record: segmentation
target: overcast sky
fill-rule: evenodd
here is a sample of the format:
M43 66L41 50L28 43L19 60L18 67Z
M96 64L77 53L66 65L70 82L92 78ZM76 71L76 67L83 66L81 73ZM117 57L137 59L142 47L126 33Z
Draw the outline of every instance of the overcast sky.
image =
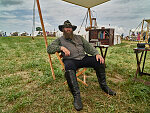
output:
M125 33L123 34L128 35L129 30L133 28L136 28L144 18L146 19L150 19L150 0L112 0L110 1L102 4L91 8L93 16L97 18L97 22L99 27L105 26L106 27L111 27L115 28L116 33L119 34ZM10 32L23 32L25 31L29 33L32 33L33 17L33 6L34 0L0 0L0 31L6 31L8 36ZM41 7L45 26L46 30L50 30L51 31L55 30L58 31L58 25L62 24L66 19L70 20L73 25L77 25L79 29L79 27L80 27L85 15L87 11L87 9L82 7L65 2L61 0L39 0L40 2ZM40 21L37 10L37 6L36 8L36 27L40 26ZM86 21L83 25L84 28L85 26ZM88 23L89 25L89 20Z

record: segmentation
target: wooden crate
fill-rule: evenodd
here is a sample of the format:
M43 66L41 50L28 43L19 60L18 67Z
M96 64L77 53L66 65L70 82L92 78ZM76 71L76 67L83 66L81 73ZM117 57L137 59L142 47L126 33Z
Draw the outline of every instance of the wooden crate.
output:
M114 29L110 28L105 28L107 29L104 28L102 29L95 29L89 30L89 42L92 43L100 42L102 45L107 45L111 46L114 45Z

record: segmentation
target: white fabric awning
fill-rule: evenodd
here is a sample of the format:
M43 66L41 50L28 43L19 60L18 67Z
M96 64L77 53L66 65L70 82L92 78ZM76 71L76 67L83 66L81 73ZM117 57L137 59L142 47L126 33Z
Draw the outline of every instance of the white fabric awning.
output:
M68 2L72 4L78 5L86 8L90 8L98 5L104 3L108 1L111 1L109 0L61 0L67 2Z
M150 23L150 19L145 19L146 22Z

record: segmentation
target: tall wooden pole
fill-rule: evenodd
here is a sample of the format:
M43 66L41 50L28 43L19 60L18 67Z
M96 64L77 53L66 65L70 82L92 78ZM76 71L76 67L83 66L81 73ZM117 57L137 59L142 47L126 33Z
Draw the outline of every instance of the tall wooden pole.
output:
M90 22L90 30L92 27L92 22L91 15L91 11L89 7L88 9Z
M146 39L146 43L148 43L149 35L149 23L147 21L147 26Z
M45 43L46 49L48 45L47 40L45 29L43 20L42 15L41 9L40 6L39 0L37 0L37 5L40 18L42 28L45 41ZM52 64L51 58L52 57L48 54L50 65L50 66L52 73L53 78L55 81L55 76Z
M144 20L143 18L142 25L141 32L140 41L143 40L143 28L144 24Z

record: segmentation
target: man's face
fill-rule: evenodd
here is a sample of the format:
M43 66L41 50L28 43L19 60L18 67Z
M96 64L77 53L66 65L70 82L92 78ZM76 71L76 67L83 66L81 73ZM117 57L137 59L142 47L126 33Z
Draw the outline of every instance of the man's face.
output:
M64 28L64 31L67 33L71 33L72 32L72 28Z
M73 32L72 28L64 28L63 30L63 34L66 39L70 39L68 38L72 39L73 37Z

